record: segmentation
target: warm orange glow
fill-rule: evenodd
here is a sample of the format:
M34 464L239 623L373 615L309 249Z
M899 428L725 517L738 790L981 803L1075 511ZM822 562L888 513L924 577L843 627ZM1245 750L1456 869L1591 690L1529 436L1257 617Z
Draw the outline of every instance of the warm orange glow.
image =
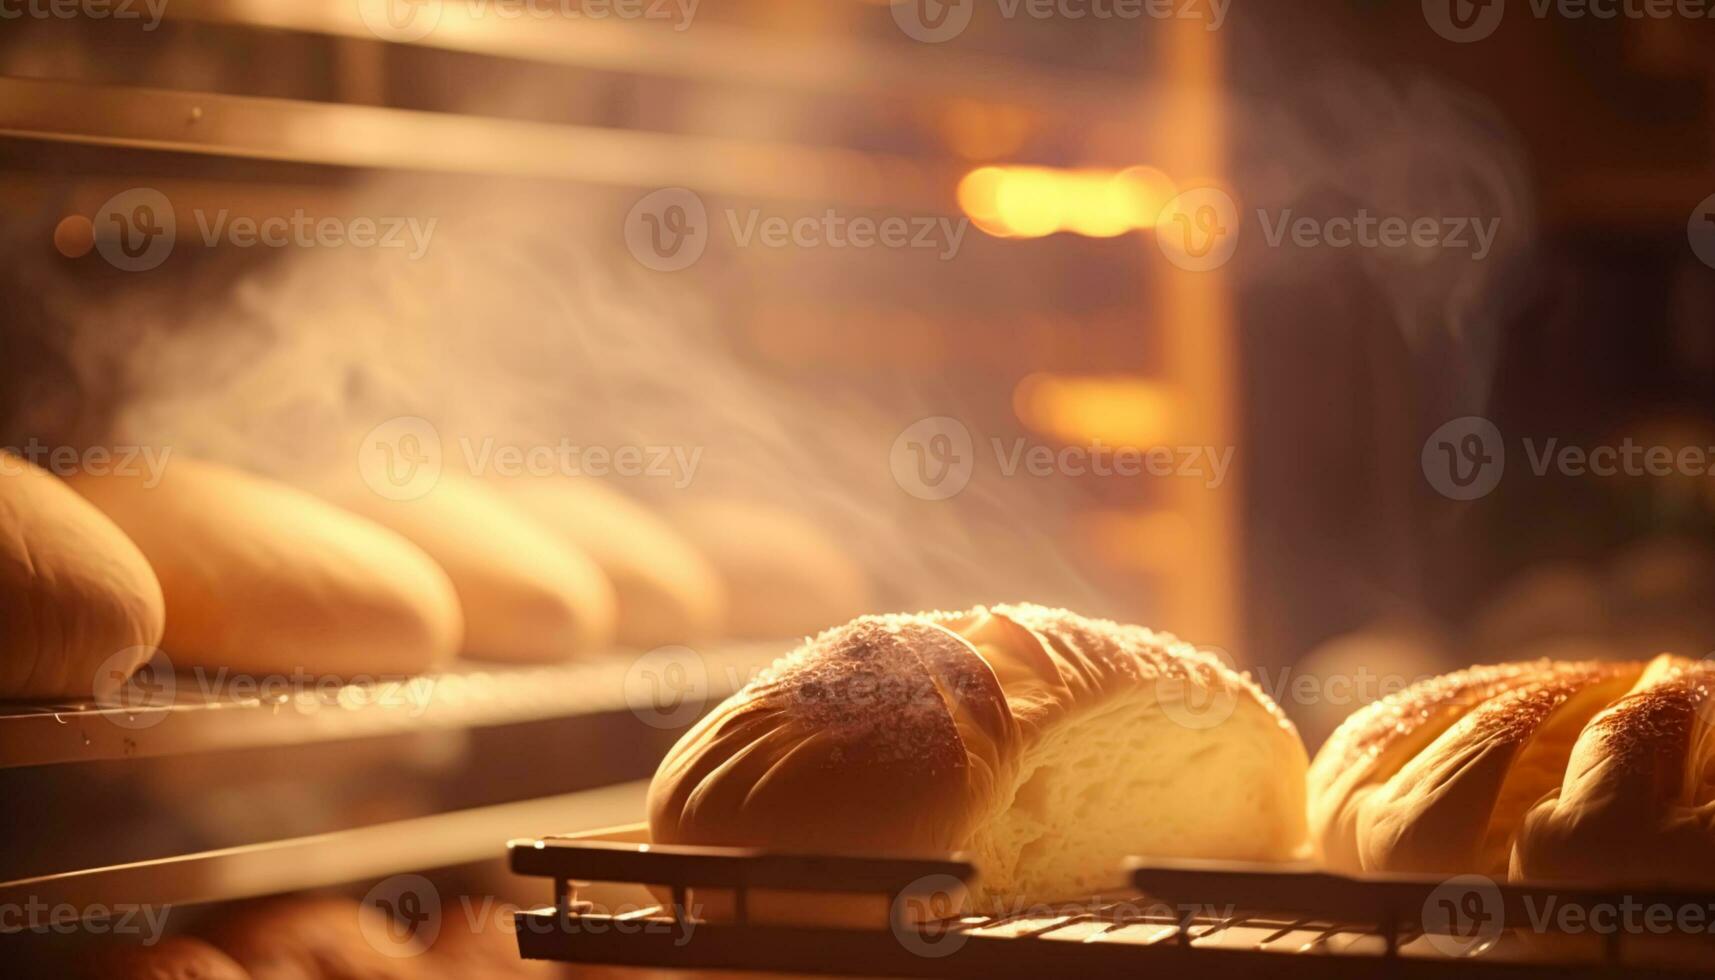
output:
M1081 377L1036 373L1023 378L1014 390L1013 402L1016 417L1032 430L1070 442L1084 443L1098 441L1114 447L1149 447L1169 444L1172 440L1176 397L1166 385L1138 378L1116 377Z
M1026 111L1015 106L985 103L970 99L953 99L941 113L941 129L944 140L959 155L972 160L992 159L1017 153L1024 141L1030 126L1030 118Z
M1084 515L1077 520L1077 532L1087 548L1101 561L1114 568L1149 573L1164 573L1182 571L1186 557L1198 547L1197 537L1185 514L1167 510L1149 510L1137 512L1097 512Z
M1093 237L1114 237L1130 231L1154 227L1161 209L1178 193L1172 180L1155 167L1132 167L1121 171L1064 169L1024 166L987 166L970 171L960 183L957 196L962 210L983 230L1005 237L1039 237L1062 231Z

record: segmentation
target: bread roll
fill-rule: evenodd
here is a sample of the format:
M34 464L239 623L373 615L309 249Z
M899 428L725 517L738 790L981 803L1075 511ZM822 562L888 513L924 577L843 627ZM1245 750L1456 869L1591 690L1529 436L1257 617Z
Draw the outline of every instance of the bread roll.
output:
M81 475L71 484L130 535L159 575L168 614L163 646L176 665L266 673L303 671L334 676L418 673L444 664L457 650L462 627L457 599L445 573L422 551L393 532L299 490L223 466L174 456L157 486L149 488L141 478Z
M515 478L501 484L530 516L594 559L611 582L618 600L618 639L622 645L640 650L714 637L721 623L724 600L718 575L708 561L663 519L618 491L592 479L550 478Z
M616 602L613 590L600 568L588 556L522 512L502 494L476 481L445 475L424 497L394 501L362 489L337 495L345 506L394 530L423 549L447 573L457 593L465 624L463 653L472 658L522 662L561 661L610 646L614 638Z
M247 971L254 980L422 980L439 976L430 968L423 945L411 937L400 937L383 911L350 899L334 896L293 896L260 901L236 907L210 929L207 937Z
M161 586L143 555L118 526L49 473L13 455L0 453L0 623L4 624L0 664L0 698L112 698L129 675L148 658L162 638L165 610Z
M1715 886L1715 664L1662 655L1651 662L1633 688L1583 728L1557 787L1533 804L1524 819L1511 866L1516 877L1603 885L1637 884L1705 890Z
M967 851L981 869L973 902L1070 900L1121 883L1120 861L1129 854L1278 861L1297 856L1304 842L1304 748L1278 708L1249 680L1172 636L1026 604L950 613L865 617L823 633L780 661L704 718L669 752L654 777L648 798L651 833L656 842L752 846L823 852L939 855Z
M718 571L728 601L724 635L745 639L801 638L831 623L848 620L873 607L870 585L862 569L843 551L833 537L808 520L788 512L739 500L700 500L668 508L666 517Z
M218 949L202 941L187 937L168 937L151 946L127 946L115 948L90 968L87 974L93 980L222 980L252 980L251 976L234 960Z
M1338 870L1476 874L1544 880L1585 879L1618 883L1679 881L1705 888L1715 877L1715 828L1708 815L1715 800L1715 744L1709 733L1715 712L1706 711L1715 669L1666 656L1650 664L1548 661L1472 668L1421 684L1355 714L1329 741L1310 769L1311 834L1325 863Z

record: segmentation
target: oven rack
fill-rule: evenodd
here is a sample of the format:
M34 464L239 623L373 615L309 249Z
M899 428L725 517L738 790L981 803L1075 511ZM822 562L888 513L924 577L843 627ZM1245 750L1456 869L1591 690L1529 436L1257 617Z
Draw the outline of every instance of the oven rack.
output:
M207 693L206 677L179 671L170 696L121 708L101 706L90 701L0 703L0 769L314 744L346 740L488 727L626 711L631 707L627 677L640 661L633 655L616 653L599 659L547 666L462 665L444 674L327 688L310 687L281 694L241 687L236 694ZM721 701L779 655L780 643L743 643L697 652L703 669L694 692L708 705Z
M494 858L493 842L524 826L545 821L588 828L606 826L641 811L649 782L641 780L517 802L444 812L339 831L0 882L0 906L75 908L96 919L107 910L129 907L173 908L339 886L395 874L489 862ZM0 936L17 929L13 924L0 922Z
M854 976L953 977L1108 975L1196 976L1200 978L1306 977L1504 978L1554 975L1621 978L1705 976L1710 970L1629 962L1617 940L1559 955L1530 949L1502 931L1451 943L1424 918L1427 906L1448 885L1443 879L1407 876L1349 877L1291 867L1195 862L1134 861L1115 876L1128 884L1101 898L1004 914L963 914L912 925L900 911L928 907L953 882L973 881L976 868L958 854L942 860L786 854L752 849L650 845L640 826L587 834L516 840L507 845L514 873L553 880L555 905L515 913L519 950L526 959L685 970L716 969ZM1524 904L1548 896L1587 907L1624 901L1715 904L1715 894L1629 894L1497 884L1492 900L1524 922ZM784 924L781 895L814 892L803 906L857 894L876 898L866 918L847 918L836 926ZM643 903L599 907L580 898L580 887L597 882L648 886ZM770 896L772 913L755 915L752 896ZM710 918L694 914L704 906L725 910Z

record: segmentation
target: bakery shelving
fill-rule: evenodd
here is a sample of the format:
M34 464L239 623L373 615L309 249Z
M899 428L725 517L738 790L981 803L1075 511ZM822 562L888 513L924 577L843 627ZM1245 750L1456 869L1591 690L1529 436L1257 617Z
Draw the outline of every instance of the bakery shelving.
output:
M139 707L103 707L89 703L45 704L0 704L0 769L296 745L436 731L488 727L627 710L637 696L637 676L627 677L640 663L636 657L618 654L592 661L541 667L484 666L402 681L301 690L282 695L233 683L234 694L207 694L194 674L182 673L169 702ZM711 702L723 698L782 651L781 644L752 644L696 653L702 672L690 693Z
M956 175L911 160L840 149L310 101L36 79L0 78L0 136L107 147L386 170L560 180L615 187L685 186L708 192L775 199L830 200L933 211L949 209Z
M513 841L509 848L515 873L553 880L554 905L516 912L517 937L526 958L670 969L724 969L922 977L1097 976L1503 978L1557 975L1617 978L1703 975L1692 963L1683 968L1634 963L1623 943L1555 950L1532 948L1500 929L1501 921L1527 922L1527 902L1539 907L1547 898L1580 908L1617 907L1622 901L1706 907L1715 896L1705 894L1615 895L1593 891L1493 885L1484 899L1498 914L1467 935L1437 913L1448 883L1438 877L1382 876L1351 878L1292 867L1193 862L1133 861L1128 882L1097 899L1009 911L953 913L956 884L970 881L976 869L963 859L851 858L771 854L744 849L646 845L625 834L597 832ZM643 907L617 912L581 900L580 886L592 882L648 884L671 893L670 903L636 890ZM841 892L839 927L813 923L803 911ZM781 901L782 894L806 893L800 902Z
M642 811L646 780L516 802L444 812L334 832L35 877L0 883L0 903L90 909L201 904L340 885L400 873L491 861L499 854L499 843L533 825L562 825L570 830L599 828L632 819Z

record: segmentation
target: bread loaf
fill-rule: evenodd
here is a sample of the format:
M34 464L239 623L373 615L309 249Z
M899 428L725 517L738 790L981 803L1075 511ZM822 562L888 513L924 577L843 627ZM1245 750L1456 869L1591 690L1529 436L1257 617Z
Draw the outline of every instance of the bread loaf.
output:
M1663 656L1650 663L1633 689L1586 724L1572 749L1564 777L1555 789L1534 803L1524 818L1511 868L1515 877L1594 884L1637 883L1702 890L1715 889L1715 663Z
M625 495L591 478L519 478L499 483L532 518L593 559L613 585L618 605L617 637L623 646L645 649L712 638L719 630L725 604L718 575L705 558L663 519Z
M262 900L231 908L208 931L208 938L257 980L427 980L438 977L426 955L426 944L400 930L382 910L339 896L304 895Z
M176 667L231 668L254 673L303 671L331 676L417 673L443 665L456 651L462 629L457 599L445 573L421 550L393 532L299 490L220 465L174 456L155 487L135 477L79 475L71 484L129 534L158 573L168 618L163 645Z
M130 946L118 947L97 958L84 974L92 980L252 980L250 974L234 960L218 949L197 939L174 936L165 938L150 946Z
M148 658L163 636L165 610L161 586L142 553L118 526L53 475L16 456L0 452L0 623L5 624L0 649L0 698L113 698L128 676Z
M1256 686L1212 657L1166 634L1024 604L946 613L865 617L821 634L783 659L705 717L667 754L648 793L650 828L656 842L753 846L816 852L941 855L960 850L972 855L982 876L972 897L974 902L1071 900L1120 883L1120 861L1129 855L1275 860L1296 857L1304 844L1304 747L1287 719Z
M1710 668L1667 656L1651 664L1548 661L1471 668L1419 684L1357 712L1332 736L1311 767L1309 782L1311 834L1324 863L1337 870L1463 874L1554 880L1573 878L1621 883L1682 881L1706 887L1715 879L1715 827L1707 817L1715 800L1715 743L1710 734Z
M616 603L613 590L600 568L581 551L523 513L503 495L477 481L444 475L430 492L416 499L390 500L366 490L341 492L336 499L346 507L394 530L424 550L446 572L457 593L465 622L463 655L479 659L522 662L561 661L609 647L615 637Z
M723 635L743 639L799 638L823 628L827 623L847 620L872 607L871 588L865 574L830 535L810 521L786 511L730 498L691 501L668 508L665 515L688 542L714 566L720 577L728 600Z

